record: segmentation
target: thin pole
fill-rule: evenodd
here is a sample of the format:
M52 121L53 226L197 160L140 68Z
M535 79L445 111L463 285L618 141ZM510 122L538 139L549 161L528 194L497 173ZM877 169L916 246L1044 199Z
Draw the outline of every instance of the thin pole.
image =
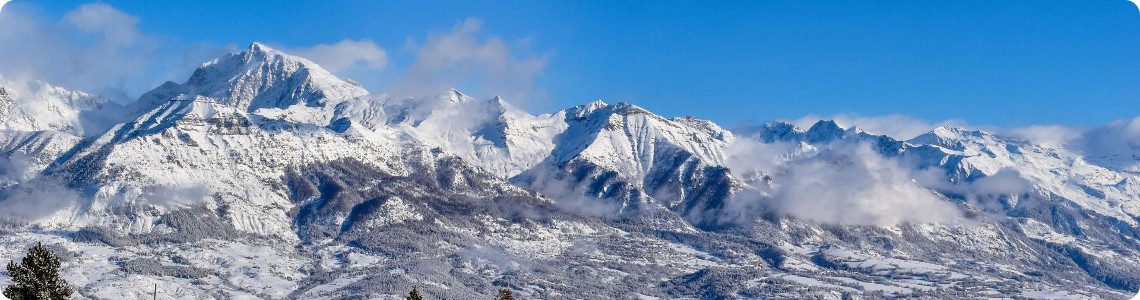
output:
M154 286L153 299L156 300L157 300L157 283L155 283Z

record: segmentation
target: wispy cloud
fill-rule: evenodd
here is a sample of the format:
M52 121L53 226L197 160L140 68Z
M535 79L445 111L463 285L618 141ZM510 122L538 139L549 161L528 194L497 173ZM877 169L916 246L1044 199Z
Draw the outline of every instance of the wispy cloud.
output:
M1029 126L1002 129L998 129L997 133L1001 135L1017 138L1036 143L1049 146L1063 146L1080 137L1088 129L1076 127L1059 125L1033 125Z
M394 94L404 96L418 96L434 94L451 87L463 88L466 92L480 97L501 96L518 105L524 106L535 101L545 100L547 96L544 90L535 86L534 81L545 69L549 58L549 54L516 56L516 51L500 37L492 36L484 39L480 38L483 21L475 18L469 18L453 26L450 31L442 34L432 33L421 46L410 40L406 48L415 48L415 59L408 68L404 78L395 83L391 89Z
M119 102L127 102L165 81L182 82L199 64L234 50L233 46L218 47L204 44L189 45L157 35L147 34L139 29L139 18L105 3L92 3L80 6L66 13L61 19L52 20L38 14L33 4L9 6L0 19L0 61L0 74L12 81L42 80L65 88L99 94ZM454 87L479 98L501 96L520 106L549 98L543 90L535 85L535 79L546 69L549 54L527 54L532 36L513 43L482 31L483 20L468 17L445 32L431 33L420 43L411 38L405 46L412 54L406 66L393 66L389 51L370 39L346 39L335 43L281 48L286 52L312 60L335 74L364 81L365 86L377 87L386 86L389 93L403 98L435 95Z
M56 179L37 176L40 169L31 162L34 158L18 153L13 153L0 160L0 181L4 181L4 186L0 190L0 223L7 222L26 222L38 219L59 211L68 207L73 207L79 203L80 195L77 191L70 189L62 182Z
M900 158L882 156L867 143L842 140L817 145L801 144L797 142L779 142L766 143L747 137L740 137L730 149L727 163L737 177L746 179L764 176L759 180L748 180L756 190L741 192L728 201L723 222L748 223L763 214L769 213L829 224L856 225L892 225L902 223L953 223L963 220L961 210L954 204L914 179L923 175L939 184L949 185L945 177L938 177L939 172L927 172Z
M1086 155L1114 158L1130 161L1134 164L1139 164L1140 158L1140 116L1132 119L1115 121L1100 127L1086 131L1069 146L1074 149Z
M94 3L81 6L69 12L63 17L63 21L84 32L98 34L102 36L101 46L114 48L134 45L142 40L142 35L137 28L139 18L128 14L103 3Z
M367 39L358 40L346 39L333 44L320 44L309 47L299 48L287 48L283 51L312 60L330 72L339 74L353 68L374 71L384 69L388 63L388 54L386 50L378 45L373 40Z
M97 93L121 102L129 101L165 80L187 77L191 69L218 52L200 46L185 48L160 37L145 34L137 28L140 19L104 3L92 3L83 5L66 13L61 20L50 20L36 13L34 6L27 4L17 6L9 5L0 18L0 48L0 73L10 80L41 80L70 89ZM186 64L184 60L195 60L196 64Z

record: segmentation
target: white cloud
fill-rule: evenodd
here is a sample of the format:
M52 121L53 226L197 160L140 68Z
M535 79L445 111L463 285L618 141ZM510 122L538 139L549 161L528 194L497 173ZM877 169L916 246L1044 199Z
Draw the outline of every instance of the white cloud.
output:
M5 184L4 188L0 189L0 223L9 222L16 222L20 223L38 219L72 205L78 202L80 195L77 191L70 189L62 182L54 178L38 177L39 170L32 165L33 158L18 153L14 153L0 160L0 178Z
M969 189L965 192L975 195L990 195L1019 194L1028 192L1032 189L1032 184L1022 177L1020 173L1015 169L1003 169L992 175L981 178L969 183Z
M1089 162L1113 169L1140 170L1140 116L1132 119L1119 120L1097 127L1054 125L1036 125L1018 128L998 129L997 132L1002 135L1022 139L1038 144L1053 147L1061 147L1080 154Z
M786 162L794 155L798 145L791 143L781 142L767 143L748 137L740 137L725 149L726 165L730 166L734 176L745 178L753 175L754 171L769 173L775 170L782 164Z
M35 13L33 5L8 6L0 21L0 53L0 74L12 81L40 80L69 89L99 94L121 103L129 101L166 81L182 82L202 63L233 50L232 46L218 47L205 44L184 45L176 41L147 34L138 29L140 19L103 2L81 5L57 20L49 20ZM471 18L458 23L450 31L429 34L420 44L411 39L404 45L415 52L411 63L403 70L395 71L390 66L390 56L386 49L369 39L346 39L335 43L288 49L287 52L310 59L337 75L364 80L363 85L378 88L386 84L390 93L398 97L411 97L435 95L454 87L478 98L501 96L514 104L522 106L547 98L545 91L534 86L534 81L545 69L549 55L535 55L525 54L532 37L527 37L510 44L497 36L484 37L481 20Z
M121 102L128 101L166 80L187 77L193 67L211 58L215 51L188 50L170 41L142 33L137 27L139 19L104 3L84 4L65 14L61 20L45 20L29 5L9 6L0 17L0 40L0 74L13 81L41 80L69 89L96 93ZM185 60L196 60L194 65L185 64Z
M963 182L951 182L944 169L937 168L922 169L911 169L911 177L924 186L939 191L963 196L969 201L975 201L978 197L1026 193L1031 191L1032 185L1017 170L1010 168L1002 169L991 175Z
M93 3L84 5L67 13L63 18L64 21L85 32L103 34L105 46L127 46L135 44L140 38L141 34L136 27L139 18L132 16L103 3Z
M358 68L372 70L380 70L386 67L388 63L388 52L370 39L356 40L346 39L334 44L321 44L306 48L287 49L288 52L311 60L333 73L341 73L352 68Z
M497 35L484 39L478 38L483 21L470 17L454 26L451 31L444 34L430 34L425 42L416 49L415 59L408 69L403 80L391 88L393 93L402 96L413 96L432 95L453 87L462 89L467 93L480 97L501 96L515 104L524 106L537 100L545 100L546 96L545 91L534 86L534 79L544 71L549 55L535 55L516 56L512 48ZM418 44L410 40L405 47L414 47Z
M1030 125L1032 126L1004 129L997 130L999 134L1013 137L1039 144L1050 146L1062 146L1080 137L1085 130L1073 127L1060 125Z
M962 220L961 211L957 206L915 181L915 177L927 174L898 159L883 157L867 143L849 143L840 141L816 147L783 142L763 143L740 137L730 151L728 164L735 174L747 180L753 171L763 172L770 180L753 181L757 191L743 192L728 201L723 222L747 223L765 211L828 224L857 225L892 225L906 222L917 223L952 223ZM936 184L943 184L945 177L927 176L939 180Z
M942 199L935 193L921 186L910 178L911 170L898 161L882 157L867 144L851 145L837 145L825 152L811 158L791 162L773 176L772 204L775 211L803 219L832 224L857 225L890 225L904 222L925 223L943 223L952 222L960 218L961 212L955 205Z
M1131 167L1135 165L1140 165L1140 117L1127 120L1118 120L1097 128L1087 131L1072 143L1071 147L1075 150L1079 151L1088 156L1092 156L1097 159L1102 158L1121 163L1129 164L1121 167Z

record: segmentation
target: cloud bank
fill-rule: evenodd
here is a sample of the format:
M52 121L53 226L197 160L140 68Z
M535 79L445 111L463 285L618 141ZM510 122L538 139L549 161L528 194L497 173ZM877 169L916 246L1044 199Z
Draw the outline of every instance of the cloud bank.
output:
M862 143L854 145L836 144L819 154L808 158L793 160L779 168L773 176L771 207L777 212L803 219L832 224L855 225L891 225L905 222L922 223L945 223L954 221L960 217L961 212L956 206L911 179L912 170L897 160L884 158L873 150L869 144Z
M912 116L897 114L878 116L861 116L854 114L839 114L829 118L824 118L817 115L809 115L795 120L785 121L802 128L808 128L817 121L830 118L843 127L855 126L873 134L880 134L904 141L942 126L982 129L1003 138L1028 142L1048 147L1068 150L1080 154L1093 163L1112 169L1122 169L1140 172L1140 117L1114 121L1099 127L1048 124L1017 127L973 126L960 119L954 119L935 122L928 122Z

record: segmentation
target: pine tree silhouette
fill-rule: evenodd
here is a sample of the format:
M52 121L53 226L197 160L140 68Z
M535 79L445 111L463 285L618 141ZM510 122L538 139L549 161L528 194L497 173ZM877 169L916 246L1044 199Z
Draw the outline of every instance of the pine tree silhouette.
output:
M406 300L424 300L424 299L419 293L418 291L414 286L412 290L406 298Z
M29 249L28 254L23 258L21 263L10 262L7 266L7 270L15 284L5 288L3 292L4 296L12 300L46 300L69 299L73 292L69 284L58 275L61 264L59 257L45 248L40 242L37 245Z
M505 288L501 288L498 293L495 299L496 300L513 300L513 295L510 289Z

